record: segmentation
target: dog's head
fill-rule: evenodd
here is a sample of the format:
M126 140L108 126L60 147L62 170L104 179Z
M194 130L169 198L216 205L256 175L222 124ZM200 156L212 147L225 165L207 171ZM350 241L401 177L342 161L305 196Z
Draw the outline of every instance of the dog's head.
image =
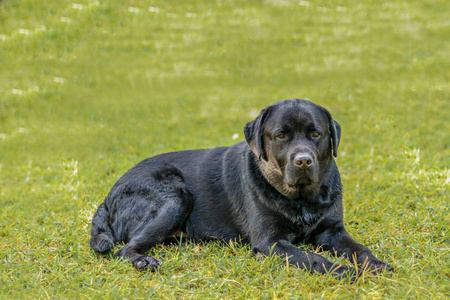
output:
M337 152L341 132L339 124L333 120L329 112L324 108L307 100L297 99L291 99L278 102L264 109L257 118L246 125L244 131L246 140L250 148L260 161L260 168L268 181L283 194L289 197L297 195L300 189L318 184L330 165L330 160L337 156Z

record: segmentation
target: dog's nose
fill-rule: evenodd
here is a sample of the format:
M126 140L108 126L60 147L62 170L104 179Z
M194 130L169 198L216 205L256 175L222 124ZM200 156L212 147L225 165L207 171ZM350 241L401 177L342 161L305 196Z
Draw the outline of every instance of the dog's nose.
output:
M302 169L306 169L310 167L313 163L313 158L308 154L303 153L295 156L294 161L294 162L296 166L301 168Z

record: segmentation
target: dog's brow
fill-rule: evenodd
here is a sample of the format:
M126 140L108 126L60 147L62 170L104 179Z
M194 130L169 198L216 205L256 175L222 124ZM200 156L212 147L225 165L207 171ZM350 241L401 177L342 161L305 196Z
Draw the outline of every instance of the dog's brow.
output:
M303 115L296 118L295 119L296 125L297 128L301 128L305 130L310 131L316 129L317 126L316 126L315 122L311 121L311 118L306 116L307 115Z

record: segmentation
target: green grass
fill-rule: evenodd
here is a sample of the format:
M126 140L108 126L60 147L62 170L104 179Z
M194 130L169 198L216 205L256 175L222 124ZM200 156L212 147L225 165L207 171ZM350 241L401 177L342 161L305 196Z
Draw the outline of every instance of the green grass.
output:
M210 299L278 298L405 299L448 299L450 295L450 230L449 191L450 173L449 44L448 1L275 1L51 1L47 2L2 0L0 8L0 299L61 298L154 298ZM345 224L354 238L369 247L381 259L396 266L397 274L363 278L356 282L340 281L330 276L312 275L286 265L280 257L254 258L248 246L214 243L161 246L150 252L165 263L156 273L139 273L128 263L97 255L88 246L90 222L93 213L118 178L141 159L163 152L234 144L234 133L243 139L243 127L259 110L275 101L294 97L308 98L328 108L344 130L337 160L345 188Z

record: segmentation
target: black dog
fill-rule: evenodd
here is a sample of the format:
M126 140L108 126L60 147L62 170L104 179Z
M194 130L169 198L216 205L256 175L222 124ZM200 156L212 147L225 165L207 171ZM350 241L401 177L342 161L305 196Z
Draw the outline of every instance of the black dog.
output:
M335 161L341 133L340 125L332 119L330 113L322 107L306 100L292 99L278 102L264 109L257 118L246 125L244 130L246 141L227 147L166 153L142 161L120 178L95 214L92 223L90 246L96 251L102 253L110 252L114 243L127 243L114 256L130 259L136 269L153 269L161 264L157 259L145 255L146 251L181 231L191 239L198 241L216 239L224 241L236 240L251 244L253 251L268 255L272 253L288 258L290 263L313 272L325 273L329 271L338 276L356 275L354 268L334 264L320 255L303 250L293 245L300 242L308 242L340 255L345 255L351 262L361 265L375 274L391 267L377 259L368 248L354 241L344 228L341 179Z

